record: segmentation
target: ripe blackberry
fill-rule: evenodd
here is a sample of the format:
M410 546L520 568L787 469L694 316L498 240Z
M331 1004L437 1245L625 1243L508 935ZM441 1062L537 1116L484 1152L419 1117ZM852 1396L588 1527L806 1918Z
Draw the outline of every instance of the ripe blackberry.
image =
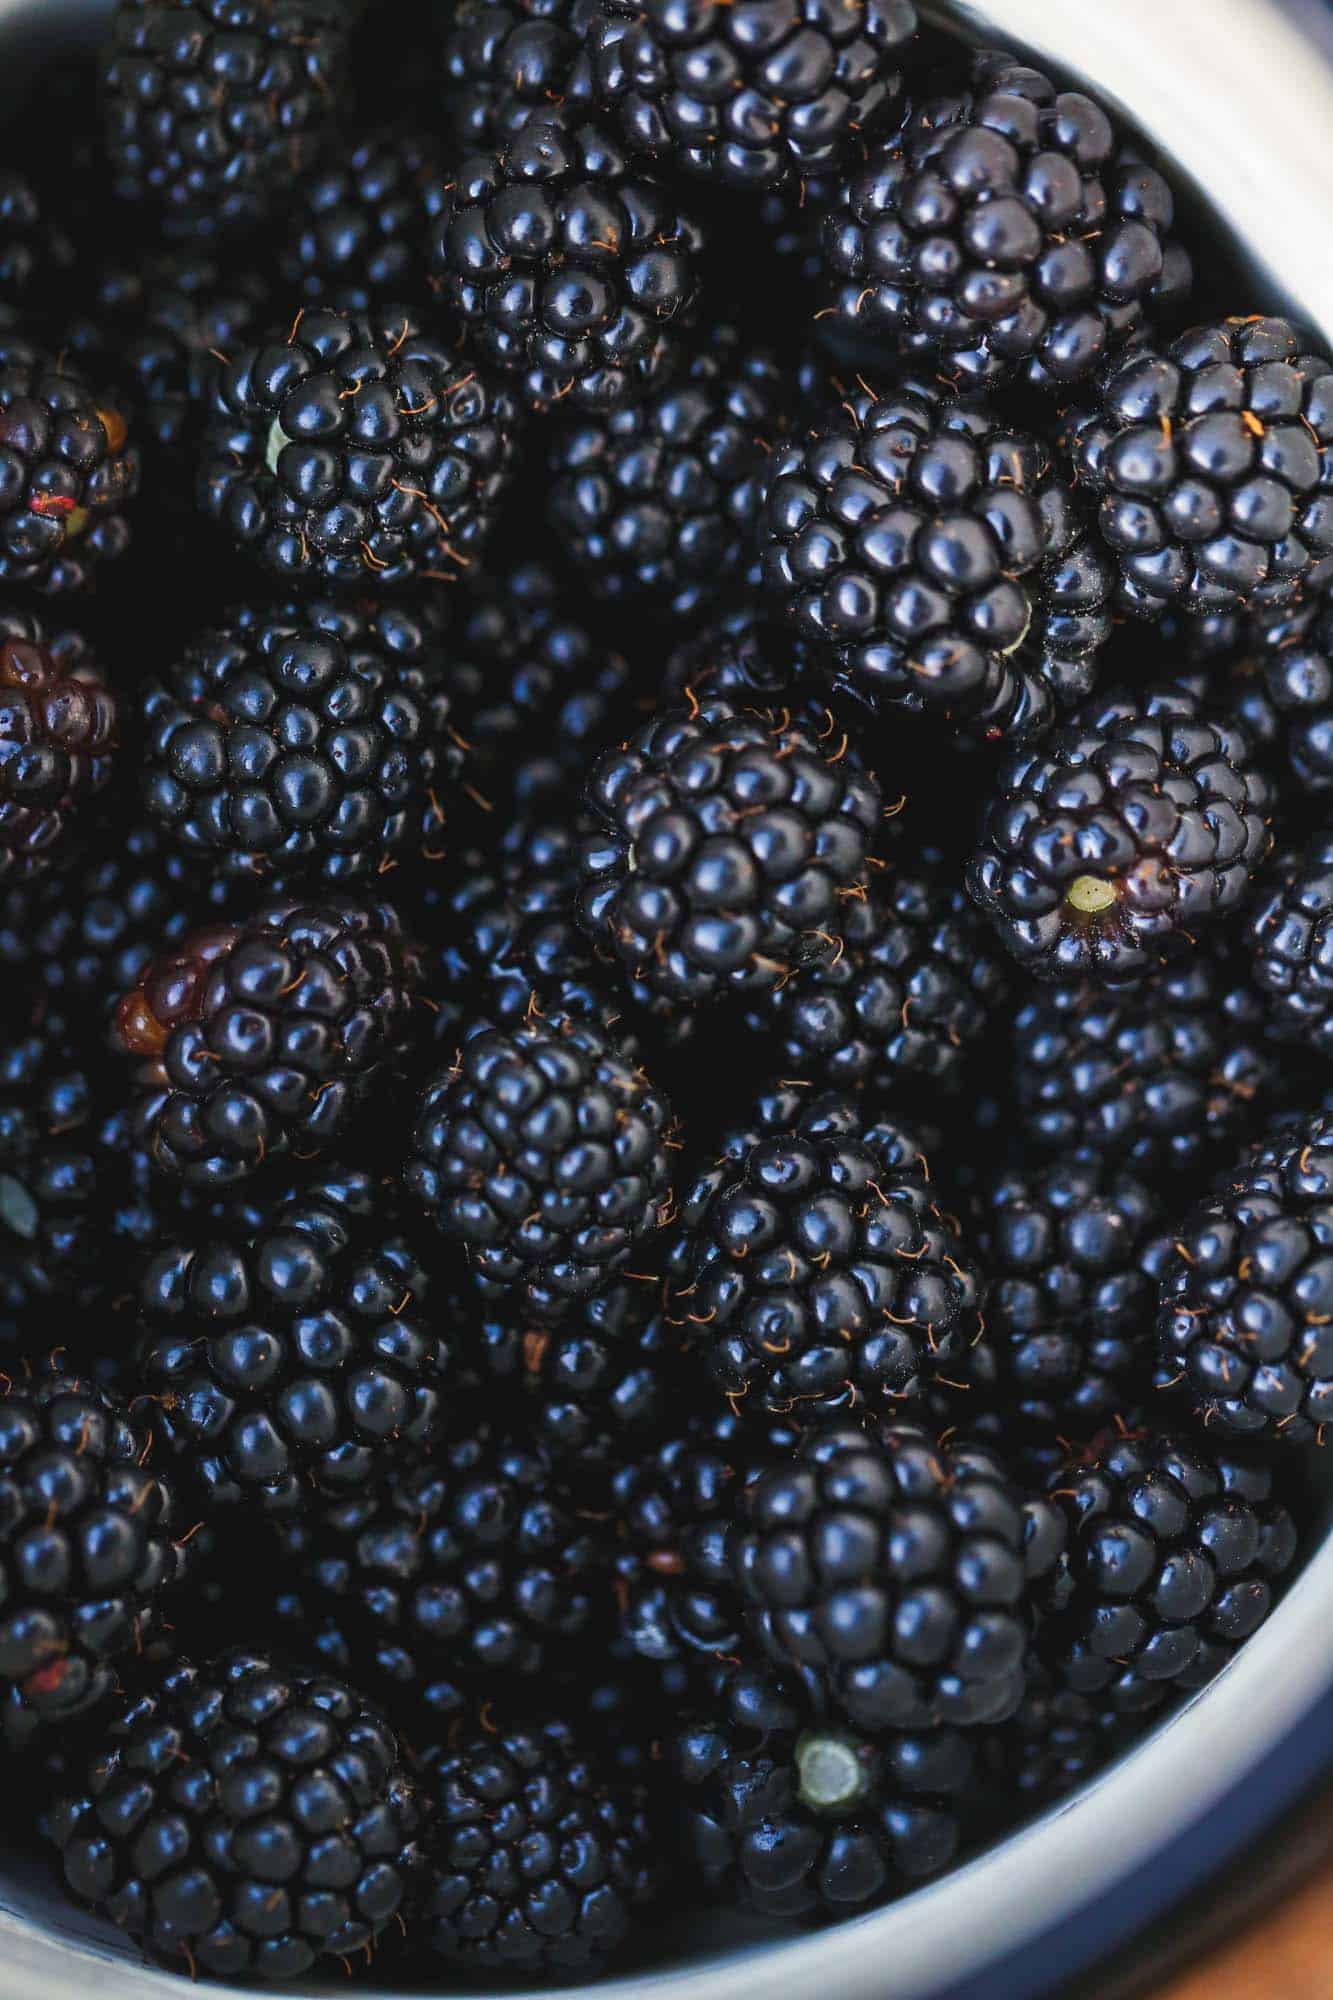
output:
M1157 325L1175 314L1192 284L1189 256L1172 235L1174 197L1165 179L1124 145L1102 105L1083 93L1061 90L1045 75L991 49L976 56L967 88L925 101L891 138L850 169L822 234L835 315L926 360L957 382L992 384L1019 375L1050 389L1085 377L1151 319Z
M1297 1532L1287 1511L1274 1496L1271 1469L1218 1438L1180 1438L1149 1432L1111 1433L1053 1476L1052 1496L1068 1524L1068 1548L1055 1596L1056 1608L1041 1629L1040 1653L1058 1682L1078 1693L1097 1696L1122 1713L1154 1705L1163 1690L1200 1687L1213 1677L1271 1610L1275 1585L1294 1560Z
M1164 682L1094 697L1046 743L1008 758L985 810L980 841L968 871L968 887L1012 954L1041 978L1136 979L1193 943L1194 928L1231 915L1241 906L1271 845L1272 792L1244 728L1183 683Z
M595 597L661 603L683 618L720 595L742 570L755 544L769 442L783 425L784 379L774 354L762 348L746 349L734 327L710 327L707 345L696 349L668 382L641 402L558 432L550 456L549 514L555 532Z
M386 871L400 852L421 844L425 827L437 841L464 763L463 749L451 736L447 666L440 623L432 613L306 600L274 608L243 608L198 635L164 677L147 680L140 696L146 738L142 785L147 809L185 853L223 872L342 883Z
M604 129L571 111L552 110L490 151L473 154L460 164L432 226L430 249L435 288L444 307L458 320L480 361L519 379L525 398L537 408L565 398L574 409L608 411L636 398L661 380L676 358L672 324L684 317L694 297L698 230Z
M577 29L580 16L588 10L583 0L460 0L447 14L444 38L444 111L455 154L491 151L569 98L584 99L588 96Z
M674 1731L665 1749L682 1794L686 1849L710 1894L766 1917L848 1916L948 1867L965 1837L976 1776L973 1751L965 1735L952 1728L866 1737L811 1711L796 1680L736 1663L713 1671L698 1709Z
M427 1080L404 1168L405 1184L445 1234L463 1246L480 1286L493 1297L510 1293L540 1319L556 1318L622 1268L639 1240L659 1229L670 1202L672 1120L668 1105L627 1051L592 1022L563 1017L547 1025L526 1023L509 1030L483 1028L464 1041L453 1066Z
M808 1669L835 1709L857 1729L918 1729L997 1722L1015 1711L1025 1689L1024 1663L1038 1584L1048 1579L1063 1546L1062 1524L1050 1501L1026 1501L991 1452L978 1445L937 1445L917 1426L887 1424L866 1432L843 1420L809 1432L792 1462L767 1468L743 1488L729 1558L746 1602L745 1619L751 1635L779 1666Z
M701 0L676 8L668 0L604 0L584 27L596 97L615 110L628 146L664 165L725 185L759 191L838 166L861 138L893 121L919 21L912 0L858 0L839 8L824 0L779 0L779 5L743 5L734 13Z
M1065 1797L1133 1745L1159 1717L1165 1691L1144 1689L1145 1706L1125 1713L1097 1694L1082 1694L1063 1686L1034 1658L1028 1662L1028 1689L1015 1715L986 1733L981 1744L981 1763L1006 1819L1013 1820L1015 1804L1027 1812ZM1151 1692L1157 1695L1156 1709L1151 1702Z
M806 682L813 677L809 649L792 633L771 619L764 601L743 595L737 606L703 624L682 641L669 656L659 699L659 706L688 706L691 695L699 701L719 699L739 708L776 707L781 701L804 692Z
M419 1916L426 1944L444 1962L488 1978L588 1975L600 1972L632 1933L637 1911L651 1900L658 1867L657 1846L641 1793L613 1777L565 1721L496 1722L487 1714L443 1747L431 1749L420 1760L422 1784L435 1809L426 1844L428 1880Z
M1253 650L1253 659L1281 724L1283 750L1302 789L1319 795L1333 789L1333 598L1316 594L1281 609L1256 614L1246 633Z
M0 883L13 883L38 873L67 856L91 798L108 782L117 745L118 701L83 636L70 630L48 634L37 618L12 606L0 606Z
M1252 316L1195 327L1167 345L1145 338L1107 374L1092 410L1069 417L1065 443L1077 478L1097 499L1099 533L1120 567L1120 607L1136 615L1155 618L1170 604L1205 613L1240 604L1282 604L1304 585L1317 587L1333 573L1333 508L1327 496L1333 464L1333 362L1307 350L1302 334L1285 320Z
M134 1108L136 1127L159 1168L190 1183L218 1185L244 1178L273 1156L295 1149L306 1156L326 1150L344 1137L387 1065L402 1053L420 967L388 905L282 900L263 906L250 919L192 933L175 952L151 962L116 1008L114 1042L125 1055L140 1059Z
M378 303L361 313L323 306L299 310L289 328L235 348L217 373L199 464L199 503L255 561L284 581L379 590L422 579L453 579L485 540L509 475L517 423L515 400L422 327L409 306Z
M955 401L926 379L906 379L884 399L860 389L837 410L821 415L805 435L780 444L769 462L762 536L764 582L774 606L816 650L832 678L874 709L890 705L945 715L960 729L981 737L1031 737L1092 687L1097 653L1110 632L1111 571L1044 441L1022 432L980 399Z
M139 491L139 453L122 410L98 396L79 368L11 330L0 330L0 583L30 586L51 594L87 588L95 564L124 555L131 535L125 509Z
M317 157L328 136L342 78L351 13L344 0L119 0L102 58L101 80L104 142L117 196L155 209L167 230L186 235L251 227L290 200L296 176Z
M30 179L11 168L0 169L0 305L30 316L50 316L58 301L72 288L80 254L68 231L64 216L53 213L53 205Z
M864 892L870 850L882 810L879 788L871 775L845 756L846 737L836 744L831 719L823 742L786 710L750 709L714 697L657 715L598 761L586 797L599 826L585 849L581 916L591 935L654 991L691 1006L739 990L772 989L841 931L843 904Z
M1333 836L1319 836L1305 850L1283 856L1269 877L1247 920L1246 936L1255 980L1266 994L1269 1030L1279 1038L1312 1047L1322 1055L1333 1053Z
M171 1964L225 1978L283 1979L365 1949L411 1903L420 1869L421 1802L392 1729L354 1690L326 1676L286 1670L262 1652L236 1650L202 1666L182 1658L121 1705L75 1791L54 1805L47 1822L69 1890Z
M377 302L409 302L417 310L429 304L423 248L433 195L440 181L437 144L424 134L380 131L351 148L345 156L311 171L297 191L278 270L288 294L311 304L366 314Z

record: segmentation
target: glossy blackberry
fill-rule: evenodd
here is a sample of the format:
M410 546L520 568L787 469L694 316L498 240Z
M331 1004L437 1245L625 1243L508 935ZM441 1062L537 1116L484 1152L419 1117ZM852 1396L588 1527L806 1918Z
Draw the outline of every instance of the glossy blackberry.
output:
M1299 1042L1325 1056L1333 1053L1333 837L1319 836L1304 850L1283 856L1265 882L1248 919L1246 937L1255 979L1266 995L1270 1031L1283 1040Z
M839 8L824 0L779 0L777 5L744 1L735 12L701 0L674 7L669 0L605 0L584 29L597 99L615 109L629 147L662 163L720 184L758 190L839 165L860 139L893 121L918 24L913 0L858 0Z
M104 1702L116 1687L118 1657L135 1652L160 1623L165 1601L185 1570L185 1548L172 1537L184 1533L169 1482L147 1465L147 1427L117 1396L85 1379L45 1368L25 1377L7 1374L0 1378L0 1560L0 1676L12 1691L4 1722L11 1738L43 1724L62 1724Z
M969 1739L954 1728L863 1736L834 1719L812 1713L796 1678L737 1663L714 1670L698 1709L671 1734L665 1749L682 1794L686 1851L711 1895L766 1917L849 1916L948 1867L966 1836L976 1769Z
M37 618L10 605L0 607L0 883L14 884L67 858L94 795L108 782L117 746L118 702L86 640L74 630L48 633Z
M712 697L655 716L597 762L586 795L597 826L584 852L581 917L591 936L653 990L691 1006L735 992L775 988L841 931L843 904L864 892L869 856L883 806L874 777L845 755L848 740L828 720L823 741L787 710L749 709Z
M263 1652L236 1650L203 1665L175 1660L147 1689L122 1703L76 1789L54 1806L47 1824L70 1892L133 1936L169 1965L226 1978L285 1979L364 1950L411 1905L420 1871L421 1802L394 1731L352 1688L324 1675L288 1670Z
M58 298L67 293L76 282L75 273L79 260L77 246L47 197L23 174L9 167L0 171L0 304L29 315L50 316Z
M383 872L427 837L438 844L466 757L452 734L447 664L440 622L429 612L355 606L315 599L274 608L238 608L222 626L202 631L163 677L150 678L139 697L146 738L142 781L146 807L184 853L223 872L343 883Z
M122 410L99 396L76 365L8 329L0 330L0 584L30 586L52 594L87 588L95 564L124 555L131 537L126 508L139 491L139 453Z
M554 530L594 596L662 604L677 616L691 615L721 594L741 574L756 540L768 451L783 424L784 382L776 357L765 349L746 349L734 327L711 327L706 345L696 350L667 384L636 405L572 426L557 435L550 454L551 481L548 506Z
M1041 1630L1040 1653L1059 1683L1125 1711L1151 1706L1163 1690L1200 1687L1212 1677L1269 1614L1278 1581L1294 1560L1298 1539L1290 1515L1274 1495L1271 1468L1215 1436L1182 1438L1150 1432L1113 1433L1054 1475L1052 1498L1063 1511L1070 1541L1052 1615Z
M479 361L518 379L525 399L539 408L566 398L572 409L608 411L632 400L661 380L676 358L673 323L684 317L694 297L698 229L602 127L554 108L491 151L472 154L459 165L432 227L430 247L434 285L442 306L460 323Z
M1098 650L1110 632L1111 571L1044 441L1015 429L996 409L977 399L954 401L931 380L909 378L883 399L860 389L801 436L779 445L772 455L761 536L765 585L775 609L818 651L829 674L874 709L893 706L945 715L961 730L986 738L1033 736L1092 687Z
M249 919L190 934L172 954L153 960L116 1008L114 1039L119 1051L138 1060L134 1114L137 1129L160 1169L187 1182L217 1185L241 1179L275 1156L293 1150L308 1158L342 1140L388 1065L408 1043L419 965L388 905L282 900L263 906Z
M1090 1145L1138 1173L1194 1172L1234 1155L1271 1108L1280 1083L1279 1060L1267 1037L1262 1002L1242 970L1225 957L1203 952L1121 993L1076 986L1043 994L1020 1009L1014 1020L1014 1074L1020 1124L1027 1144L1047 1154Z
M637 1911L651 1900L657 1865L656 1845L641 1795L605 1770L591 1742L580 1741L565 1721L496 1721L487 1713L443 1747L430 1750L421 1759L422 1784L435 1809L427 1841L428 1877L419 1922L431 1953L477 1976L580 1976L600 1972L633 1933Z
M1333 573L1333 508L1327 492L1333 460L1333 363L1307 349L1303 335L1285 320L1252 316L1195 327L1167 345L1146 338L1107 374L1092 410L1069 419L1066 443L1076 477L1098 502L1098 531L1119 566L1121 608L1153 618L1171 603L1203 613L1239 604L1283 604L1305 581L1317 585Z
M1025 1690L1024 1664L1038 1582L1048 1578L1063 1545L1062 1525L1050 1501L1026 1501L993 1454L979 1445L940 1445L914 1425L884 1425L867 1433L844 1421L811 1431L792 1462L762 1472L745 1487L729 1557L746 1601L745 1619L752 1637L779 1666L808 1669L836 1710L857 1729L917 1729L998 1722L1015 1710Z
M697 700L721 699L739 708L770 707L803 690L814 677L809 648L787 629L770 618L765 601L744 593L737 605L693 630L669 655L660 696L661 705L688 706L691 694Z
M422 134L381 131L358 143L343 157L313 170L297 191L278 267L287 294L315 306L332 306L364 314L377 302L409 302L418 309L429 302L423 248L434 189L439 185L438 150L434 140Z
M479 1284L493 1296L511 1295L540 1318L556 1318L626 1265L639 1241L659 1229L670 1204L672 1118L666 1102L628 1052L593 1022L564 1018L507 1029L484 1028L463 1042L453 1066L427 1080L403 1170L406 1186L447 1236L464 1247Z
M1013 754L1002 766L968 873L969 890L1013 955L1041 978L1136 979L1194 943L1196 928L1235 914L1247 897L1252 878L1271 847L1272 789L1243 727L1183 683L1163 682L1094 697L1043 745Z
M956 382L995 383L1017 375L1051 389L1085 377L1151 319L1157 325L1176 314L1192 282L1188 254L1171 235L1174 203L1167 180L1124 145L1102 105L1082 92L1060 90L1047 76L992 49L975 57L968 85L953 94L925 100L892 137L850 168L823 231L823 254L837 317L932 362Z
M342 79L351 11L343 0L119 0L102 57L101 82L104 141L116 195L154 210L166 228L181 235L249 227L289 202L298 173L313 161L327 141Z
M1307 600L1298 599L1292 606L1258 614L1246 634L1253 648L1253 660L1281 723L1283 748L1298 781L1308 792L1323 793L1333 788L1333 598L1314 594Z
M234 349L218 370L203 441L199 474L199 504L246 553L283 581L380 590L416 580L454 580L484 542L509 476L517 423L514 399L422 326L408 305L378 303L363 313L318 306L298 311L288 327Z
M1063 1798L1080 1787L1099 1770L1132 1746L1157 1719L1151 1697L1156 1694L1159 1709L1166 1691L1144 1688L1145 1706L1125 1713L1101 1695L1079 1693L1060 1684L1034 1657L1028 1664L1028 1689L1015 1715L986 1733L981 1744L981 1767L998 1794L996 1802L1008 1819L1013 1819L1015 1806L1026 1812Z
M585 99L588 93L578 29L579 16L591 10L582 0L462 0L448 12L444 38L444 110L455 153L490 151L568 98Z

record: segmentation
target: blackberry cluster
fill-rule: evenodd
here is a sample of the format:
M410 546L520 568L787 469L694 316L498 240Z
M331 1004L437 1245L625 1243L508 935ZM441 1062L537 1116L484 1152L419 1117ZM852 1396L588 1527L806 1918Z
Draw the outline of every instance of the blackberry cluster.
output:
M296 229L284 247L279 273L289 296L320 306L366 314L377 304L407 302L420 311L429 300L424 244L433 201L440 180L438 150L434 140L422 134L384 131L351 148L345 159L319 167L306 178L296 196Z
M1277 1037L1312 1047L1324 1056L1333 1052L1333 840L1321 837L1303 852L1281 859L1249 916L1248 933L1255 979L1268 997L1269 1027Z
M0 607L0 883L34 875L66 855L85 805L108 780L117 743L118 705L112 690L81 635L71 630L48 635L36 618L13 607Z
M127 417L118 405L100 395L75 365L10 328L0 329L0 583L57 594L88 589L95 565L125 555L131 537L127 509L138 493L140 462Z
M694 1418L687 1428L657 1447L628 1458L613 1484L612 1503L621 1538L615 1571L623 1633L636 1654L655 1663L735 1655L741 1640L741 1599L727 1556L740 1486L764 1464L768 1450L788 1451L794 1438L776 1420L768 1436L756 1440L752 1428L729 1414Z

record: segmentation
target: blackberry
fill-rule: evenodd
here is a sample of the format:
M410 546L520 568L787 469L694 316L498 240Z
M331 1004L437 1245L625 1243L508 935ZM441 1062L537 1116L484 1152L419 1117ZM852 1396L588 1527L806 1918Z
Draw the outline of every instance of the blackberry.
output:
M870 851L882 810L879 788L871 775L845 756L846 736L835 745L831 718L822 741L787 711L745 708L714 697L657 715L599 760L589 781L587 799L598 826L584 851L581 917L590 933L652 990L691 1006L735 992L775 988L840 933L843 903L864 893Z
M1269 1029L1277 1037L1313 1048L1321 1055L1333 1054L1333 836L1320 836L1304 850L1281 858L1249 915L1246 934L1256 982L1266 993Z
M0 305L28 315L49 316L56 301L71 289L79 259L78 248L68 232L63 215L58 218L44 194L24 175L8 167L0 171Z
M403 1173L408 1188L445 1234L463 1246L480 1286L493 1296L511 1293L539 1318L557 1318L625 1265L637 1243L659 1229L670 1202L672 1114L632 1056L592 1022L565 1018L503 1030L484 1027L462 1043L454 1067L427 1080Z
M1121 608L1151 618L1173 603L1203 614L1239 604L1280 605L1304 585L1317 587L1333 573L1333 508L1327 496L1333 453L1333 362L1307 350L1303 335L1285 320L1252 316L1195 327L1166 346L1150 339L1137 343L1101 384L1094 406L1067 419L1066 446L1078 481L1097 499L1099 534L1119 565Z
M11 330L0 328L0 584L29 585L51 594L87 588L96 564L125 555L131 532L125 511L138 492L140 461L125 415L107 399L100 399L79 368Z
M458 166L432 227L430 249L434 284L442 305L458 320L480 361L518 379L525 398L538 408L565 398L574 409L607 411L634 399L661 380L676 358L672 324L684 317L694 297L698 230L606 131L571 111L549 111L491 151L472 154Z
M1093 698L1071 721L1035 750L1015 752L1002 766L968 873L971 896L990 917L1008 950L1041 978L1138 978L1193 943L1194 928L1235 914L1271 845L1272 792L1244 728L1226 713L1216 712L1187 684L1165 682Z
M795 635L770 619L764 602L743 595L736 608L711 618L677 646L668 659L659 701L661 706L688 706L691 696L699 700L719 699L739 708L776 706L779 701L802 693L813 672L809 651Z
M388 905L282 900L263 906L248 920L191 933L174 953L151 961L116 1009L114 1045L139 1062L134 1110L137 1129L159 1168L190 1183L220 1185L251 1175L267 1159L296 1148L305 1156L324 1151L344 1137L387 1064L402 1053L420 967Z
M1052 1613L1042 1629L1039 1651L1058 1683L1125 1712L1154 1706L1165 1690L1200 1687L1213 1677L1270 1612L1276 1584L1295 1558L1297 1532L1285 1507L1274 1496L1272 1470L1221 1439L1180 1438L1148 1431L1111 1434L1054 1475L1052 1497L1063 1511L1070 1539Z
M484 1976L570 1976L597 1973L635 1930L636 1912L651 1900L657 1866L654 1833L637 1790L614 1779L565 1721L495 1721L487 1714L444 1747L431 1749L421 1759L422 1783L436 1810L426 1842L429 1874L420 1916L425 1943L444 1962Z
M594 596L662 604L682 618L719 596L740 572L755 542L767 452L783 421L784 383L775 355L761 348L746 349L734 327L710 327L707 345L695 350L666 384L636 405L586 420L559 433L551 450L548 509L554 530Z
M1333 789L1333 598L1313 594L1308 600L1299 598L1293 606L1256 614L1247 633L1253 648L1253 659L1281 724L1283 750L1302 789L1319 795Z
M36 617L10 606L0 606L0 883L11 883L36 874L65 857L91 798L108 782L117 745L118 700L81 634L70 630L48 634Z
M1097 653L1110 632L1111 571L1044 441L1015 428L981 399L951 400L934 382L908 378L884 399L859 389L800 436L779 445L769 462L762 536L764 581L774 607L816 649L828 674L874 710L888 705L943 715L961 730L986 738L1035 736L1093 685Z
M1097 1694L1082 1694L1063 1686L1034 1658L1028 1664L1028 1690L1013 1717L985 1733L980 1747L982 1766L1006 1819L1013 1819L1015 1805L1028 1812L1063 1798L1080 1787L1100 1769L1133 1746L1158 1719L1165 1692L1158 1689L1156 1711L1145 1687L1145 1706L1124 1713Z
M1039 1585L1048 1581L1064 1541L1059 1515L1049 1501L1025 1501L994 1455L981 1446L937 1445L916 1425L884 1425L868 1433L836 1421L806 1435L793 1462L763 1471L742 1490L740 1516L728 1554L746 1601L746 1621L752 1636L779 1666L809 1669L836 1712L860 1730L923 1729L997 1722L1016 1710L1025 1689L1024 1661Z
M1082 92L1060 90L1047 76L992 49L975 56L966 88L924 101L892 137L850 168L823 231L823 254L837 317L930 362L954 382L993 384L1018 375L1050 389L1084 378L1150 320L1158 325L1176 313L1192 283L1189 255L1171 235L1174 199L1165 178L1124 145L1102 105Z
M298 173L315 159L329 134L346 56L350 10L343 0L118 0L101 66L104 142L117 196L153 208L168 231L185 234L249 228L290 199Z
M628 146L665 165L725 185L759 191L838 166L861 138L893 121L918 24L913 0L859 0L840 8L825 0L779 0L777 5L742 5L736 14L701 0L676 8L667 0L605 0L584 27L597 99L615 109Z
M166 1963L226 1978L291 1979L321 1962L366 1950L410 1903L419 1877L421 1802L391 1727L350 1688L324 1675L286 1670L262 1652L235 1650L203 1665L174 1660L147 1689L123 1702L76 1788L52 1808L47 1823L69 1891L145 1944Z
M450 695L440 623L432 614L306 599L275 608L241 608L197 636L164 677L149 679L140 696L146 739L142 782L147 809L186 854L223 872L342 883L386 871L401 852L421 843L424 828L437 841L464 763L463 748L450 736Z
M288 294L311 304L366 314L376 302L409 302L417 309L429 303L423 248L433 195L440 178L437 146L425 135L385 130L364 139L340 159L315 169L296 192L293 217L279 260L279 274Z
M967 1835L976 1764L968 1739L952 1727L868 1737L810 1711L799 1684L739 1663L715 1669L698 1710L674 1731L665 1748L682 1795L686 1849L711 1895L762 1915L783 1918L850 1915L948 1867Z
M320 306L300 310L288 328L238 347L218 370L203 439L199 475L199 504L251 556L280 580L374 590L455 577L485 540L509 475L516 430L515 400L423 328L408 305L379 303L361 313Z
M584 99L588 93L578 29L580 16L589 10L582 0L460 0L448 15L444 43L444 111L455 151L484 152L501 146L529 123L549 116L552 108L569 98Z

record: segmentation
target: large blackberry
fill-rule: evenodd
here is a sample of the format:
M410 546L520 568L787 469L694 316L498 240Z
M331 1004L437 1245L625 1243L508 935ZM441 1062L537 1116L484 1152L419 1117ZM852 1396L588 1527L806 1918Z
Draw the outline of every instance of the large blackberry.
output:
M0 330L0 582L58 593L87 587L95 563L124 555L131 536L125 510L139 489L139 453L122 410L98 396L79 368L10 329Z
M223 626L201 631L164 678L150 678L139 696L146 730L143 782L146 807L185 852L223 872L344 882L385 871L429 834L437 842L464 763L463 747L450 735L451 711L441 625L433 614L308 600L275 608L238 608Z
M525 397L537 407L567 398L574 409L609 410L635 398L661 379L675 358L672 324L685 314L694 296L698 230L606 131L571 111L550 110L489 152L473 154L459 165L432 226L431 253L435 287L444 306L458 319L480 360L520 380Z
M187 1181L220 1185L253 1173L268 1158L294 1149L310 1156L342 1140L387 1063L400 1054L408 1038L419 968L389 906L283 900L265 905L248 920L193 933L173 953L151 962L116 1008L115 1045L140 1061L134 1118L158 1167Z
M624 1266L637 1242L660 1228L670 1204L672 1118L668 1106L627 1051L592 1021L561 1017L548 1024L528 1023L506 1030L484 1028L464 1041L453 1067L427 1080L405 1162L405 1184L449 1237L463 1245L479 1283L494 1296L513 1291L538 1318L556 1317Z
M255 559L282 580L381 589L418 579L454 579L486 538L508 477L518 421L514 399L422 326L408 305L378 303L361 313L321 306L297 311L289 327L235 349L217 371L198 475L200 504Z
M1277 604L1333 575L1333 362L1307 350L1303 336L1285 320L1252 316L1196 327L1166 346L1145 339L1108 373L1092 411L1068 419L1066 443L1077 478L1099 501L1099 533L1119 564L1121 606L1136 615L1155 618L1170 603L1203 613L1242 603Z
M773 603L821 655L827 672L873 708L892 705L944 714L959 728L983 737L1024 737L1038 733L1093 685L1097 651L1108 636L1111 572L1047 446L978 399L953 401L932 381L908 378L882 399L860 388L800 436L779 445L769 463L762 536L764 580Z
M1011 952L1041 978L1067 979L1084 975L1115 980L1138 977L1193 943L1194 928L1234 914L1271 845L1271 789L1243 727L1183 683L1165 682L1095 697L1045 743L1007 759L988 805L967 885Z
M637 979L677 1002L693 1005L736 991L775 987L840 934L843 901L864 894L870 852L883 807L874 777L845 755L848 739L829 721L822 741L788 711L742 708L711 697L654 717L597 763L586 792L598 825L585 850L581 917L595 940L606 944Z
M408 302L418 310L428 303L424 244L434 191L439 186L438 150L433 139L410 132L382 131L356 144L344 157L312 171L295 194L294 212L279 260L280 276L289 293L312 304L365 313L377 302Z
M1102 105L1081 92L1059 90L1048 77L995 50L975 56L967 88L925 101L889 140L850 169L823 229L823 252L837 318L936 364L943 374L962 383L998 382L1017 373L1054 388L1085 376L1150 319L1158 325L1176 313L1192 282L1188 254L1172 237L1173 197L1165 178L1124 145Z
M444 111L456 154L459 149L469 154L495 149L533 120L549 117L552 107L572 97L581 100L588 95L577 29L580 17L590 10L589 0L460 0L447 14L444 41Z
M1297 1532L1286 1509L1274 1496L1271 1469L1217 1438L1181 1437L1133 1431L1112 1433L1053 1475L1052 1498L1064 1512L1070 1542L1054 1597L1057 1608L1042 1626L1040 1655L1061 1684L1127 1712L1155 1705L1164 1689L1203 1686L1272 1609L1275 1585L1294 1560Z
M903 90L903 72L918 25L913 0L855 0L839 7L825 0L743 0L735 10L704 1L604 0L583 25L596 96L617 112L628 146L664 164L721 183L757 191L838 166L859 140L891 122Z
M329 132L344 64L351 11L345 0L119 0L102 60L102 100L105 146L119 197L153 206L169 229L185 234L250 226L289 199L297 175L319 153Z
M1271 1031L1280 1038L1312 1047L1322 1055L1333 1054L1333 836L1320 836L1304 851L1284 857L1265 885L1247 921L1247 938L1255 979L1268 997L1268 1020Z
M83 637L73 630L48 634L36 618L11 606L0 606L0 882L9 883L39 872L66 855L90 799L108 780L117 743L118 701Z
M54 1804L46 1821L68 1888L170 1964L227 1978L283 1979L363 1950L412 1903L421 1863L416 1841L423 1811L398 1741L385 1721L348 1687L329 1677L284 1669L264 1653L236 1650L202 1666L180 1659L121 1705L75 1791Z

